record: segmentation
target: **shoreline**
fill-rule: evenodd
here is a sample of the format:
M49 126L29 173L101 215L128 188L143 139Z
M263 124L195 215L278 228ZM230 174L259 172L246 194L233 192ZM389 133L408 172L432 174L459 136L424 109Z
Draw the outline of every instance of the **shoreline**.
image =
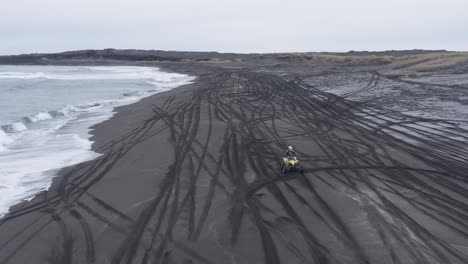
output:
M138 100L129 104L122 105L118 106L112 108L112 115L108 118L96 124L94 124L87 128L88 131L87 136L89 137L85 140L91 141L91 147L89 150L98 155L102 155L103 153L98 152L96 145L100 144L93 138L100 132L96 132L96 128L102 123L109 121L122 110L129 108L130 110L134 104L137 104L144 100L163 93L169 92L175 89L188 85L192 82L196 80L197 77L184 74L188 77L193 77L193 80L189 81L188 80L188 84L184 84L174 87L167 91L163 91L153 94L139 98ZM8 211L4 215L0 217L0 223L2 222L3 218L8 217L11 211L21 207L28 206L29 203L33 203L37 196L40 196L59 185L61 181L61 177L66 174L66 171L73 169L73 167L79 166L81 164L93 161L96 158L81 162L68 166L61 168L55 170L54 175L51 179L49 187L46 190L40 191L32 196L33 197L26 198L10 206ZM162 73L177 73L175 72L162 70L161 67L155 66L135 66L138 67L142 67L155 68ZM115 66L117 67L120 65L105 65L111 67ZM98 65L88 65L91 66L100 66ZM89 66L87 65L79 65L82 66Z

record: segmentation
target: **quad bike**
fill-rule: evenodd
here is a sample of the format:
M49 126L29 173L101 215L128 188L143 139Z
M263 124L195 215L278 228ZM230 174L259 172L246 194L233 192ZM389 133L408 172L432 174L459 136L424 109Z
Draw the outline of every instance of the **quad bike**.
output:
M299 162L299 160L295 157L285 157L284 156L283 161L281 164L281 169L282 173L294 172L298 172L303 173L304 170L303 169Z

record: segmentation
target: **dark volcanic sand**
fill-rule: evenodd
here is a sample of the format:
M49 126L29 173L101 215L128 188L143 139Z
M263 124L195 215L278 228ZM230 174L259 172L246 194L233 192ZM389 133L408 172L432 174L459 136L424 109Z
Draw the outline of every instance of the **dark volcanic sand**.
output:
M63 170L49 192L44 192L30 202L16 206L0 224L0 264L29 263L211 263L215 264L234 263L402 263L468 263L468 153L466 132L454 127L450 132L436 133L419 122L428 120L404 117L385 111L370 112L367 107L321 91L299 80L293 81L270 73L220 69L201 71L195 83L145 99L136 104L120 108L112 119L96 126L94 150L104 154L95 160ZM280 174L279 161L287 145L294 145L305 168L305 173Z

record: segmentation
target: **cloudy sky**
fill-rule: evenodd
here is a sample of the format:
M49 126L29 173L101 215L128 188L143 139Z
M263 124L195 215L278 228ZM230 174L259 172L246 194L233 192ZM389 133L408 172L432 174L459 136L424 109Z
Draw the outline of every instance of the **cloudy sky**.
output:
M14 0L2 0L2 12L0 19L0 54L13 54L39 52L52 52L82 49L120 48L237 52L335 51L366 50L410 49L430 49L468 50L468 0L255 0Z

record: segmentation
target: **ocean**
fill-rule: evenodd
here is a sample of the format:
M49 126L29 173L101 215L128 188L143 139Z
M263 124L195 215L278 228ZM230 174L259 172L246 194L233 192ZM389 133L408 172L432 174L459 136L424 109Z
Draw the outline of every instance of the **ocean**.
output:
M93 67L71 66L0 66L0 217L8 212L10 206L21 201L33 198L38 192L48 189L54 176L62 168L93 159L100 155L91 150L90 127L112 117L114 107L134 103L142 98L189 83L194 77L178 74L161 72L156 68L119 66Z

